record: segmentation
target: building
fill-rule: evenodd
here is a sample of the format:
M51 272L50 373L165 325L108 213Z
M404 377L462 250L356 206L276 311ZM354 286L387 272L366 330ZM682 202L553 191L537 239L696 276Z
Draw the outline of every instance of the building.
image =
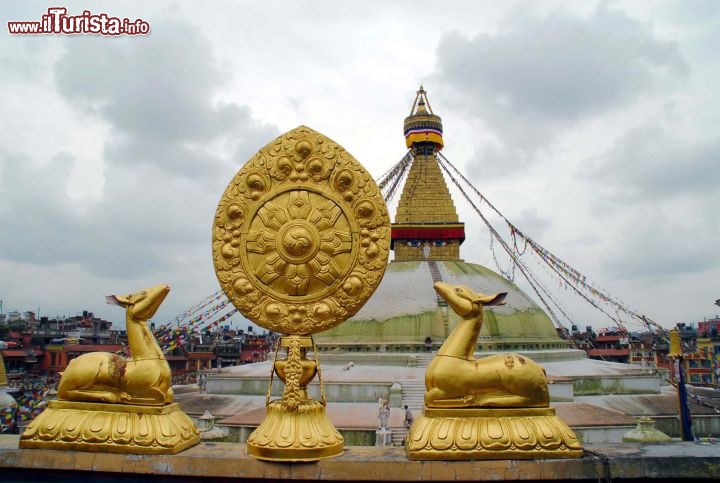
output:
M595 337L595 346L587 349L588 358L606 360L617 362L624 363L629 363L631 349L629 336L625 329L615 328L606 328L598 331L598 333Z

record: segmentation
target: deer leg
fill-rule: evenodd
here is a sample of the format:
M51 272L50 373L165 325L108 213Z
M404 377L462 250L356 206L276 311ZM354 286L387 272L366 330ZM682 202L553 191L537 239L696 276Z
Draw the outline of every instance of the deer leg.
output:
M433 388L425 393L425 404L431 407L445 407L449 408L454 407L464 407L471 406L474 398L470 395L458 396L450 396L442 390L438 388Z
M133 393L134 394L123 393L122 398L122 402L128 404L150 405L155 406L165 405L169 401L167 392L164 392L156 388L148 388L147 390Z
M79 357L71 361L67 369L63 374L58 387L58 398L64 400L99 402L117 402L117 396L113 391L113 387L98 382L102 377L101 375L107 354L91 353Z
M546 407L549 405L527 397L515 395L504 394L487 394L477 400L477 406L486 407L509 407L518 408L541 407Z
M58 390L58 398L62 400L107 403L116 403L120 402L120 396L108 390L72 389L74 390Z

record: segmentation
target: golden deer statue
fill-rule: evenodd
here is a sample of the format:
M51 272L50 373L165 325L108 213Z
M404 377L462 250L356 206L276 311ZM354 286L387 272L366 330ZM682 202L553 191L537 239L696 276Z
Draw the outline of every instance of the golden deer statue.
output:
M549 395L545 370L533 361L518 354L496 354L476 360L473 356L483 321L483 306L504 305L507 293L488 295L477 293L465 286L436 282L433 287L461 319L457 326L442 345L428 367L425 378L425 406L432 408L471 408L484 407L507 408L532 408L549 407Z
M82 355L72 360L62 375L58 388L58 400L161 406L173 402L172 380L170 368L161 349L147 325L147 320L154 315L170 290L169 286L162 284L125 296L110 296L106 298L108 302L126 308L126 328L130 353L128 358L113 353L103 352L93 352Z

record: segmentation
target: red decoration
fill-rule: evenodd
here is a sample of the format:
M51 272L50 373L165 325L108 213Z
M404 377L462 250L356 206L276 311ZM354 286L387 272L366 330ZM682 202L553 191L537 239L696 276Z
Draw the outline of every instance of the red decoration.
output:
M464 227L442 227L435 226L431 227L391 227L391 247L396 240L439 240L458 239L462 245L465 239Z

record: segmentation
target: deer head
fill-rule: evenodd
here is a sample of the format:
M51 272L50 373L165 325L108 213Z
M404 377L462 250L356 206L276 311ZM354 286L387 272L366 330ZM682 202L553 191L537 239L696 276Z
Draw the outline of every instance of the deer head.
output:
M443 282L436 282L433 287L438 293L450 306L455 313L464 318L468 318L476 316L481 313L483 306L504 305L507 292L493 295L488 295L476 292L466 286L458 285L453 285Z
M159 284L157 286L139 291L133 294L122 296L112 295L106 297L106 302L110 304L117 305L126 308L128 317L138 321L146 321L154 315L171 289L167 284Z

